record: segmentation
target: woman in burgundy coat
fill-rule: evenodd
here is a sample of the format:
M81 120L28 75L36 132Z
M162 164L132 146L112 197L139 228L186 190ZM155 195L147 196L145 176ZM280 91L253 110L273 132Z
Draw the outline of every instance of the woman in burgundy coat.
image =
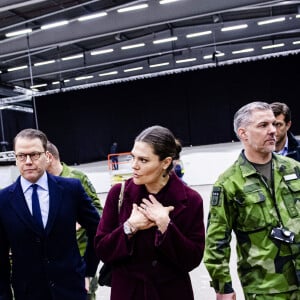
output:
M203 202L201 196L178 178L172 170L174 158L179 156L181 146L170 131L166 128L159 126L153 126L146 129L137 136L132 151L132 161L133 177L126 181L122 205L118 213L118 201L121 184L114 185L108 193L102 217L98 227L95 239L96 253L102 261L112 264L113 268L112 277L111 300L160 300L171 299L190 300L194 298L189 272L198 266L202 259L204 248L205 232L203 220Z

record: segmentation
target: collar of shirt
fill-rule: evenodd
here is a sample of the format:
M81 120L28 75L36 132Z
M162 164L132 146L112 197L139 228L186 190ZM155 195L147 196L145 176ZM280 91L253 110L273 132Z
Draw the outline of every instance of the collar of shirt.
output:
M275 153L281 155L286 156L286 155L288 152L288 138L287 136L285 146L281 150L276 152L275 150Z
M44 174L40 177L36 183L38 186L44 190L48 191L48 181L47 174L45 171ZM21 175L21 186L24 193L30 188L33 183L29 181L23 177Z
M44 173L35 184L36 184L40 187L37 189L38 197L39 197L41 213L44 226L46 226L48 218L49 210L49 194L48 181L48 177L46 172L44 172ZM21 184L24 194L25 199L30 212L31 214L32 212L32 189L30 188L33 183L27 180L21 176Z

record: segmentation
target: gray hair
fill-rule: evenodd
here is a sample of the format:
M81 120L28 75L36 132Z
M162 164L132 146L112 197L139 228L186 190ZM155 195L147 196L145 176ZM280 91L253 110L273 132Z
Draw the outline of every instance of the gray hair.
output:
M252 102L242 107L235 113L234 118L233 124L234 128L234 132L239 139L238 133L238 129L241 127L245 127L249 125L252 121L252 115L253 111L258 110L264 111L267 110L272 110L271 105L265 102L255 101L257 102Z

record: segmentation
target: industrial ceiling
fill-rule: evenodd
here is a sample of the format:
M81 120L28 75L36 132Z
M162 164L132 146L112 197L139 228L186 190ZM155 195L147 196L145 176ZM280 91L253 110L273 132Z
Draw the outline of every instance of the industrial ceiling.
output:
M277 56L298 54L300 50L300 1L200 0L146 0L134 1L112 0L27 0L1 0L0 8L0 108L9 105L30 106L32 97L76 89L116 83L123 81L171 74L175 72L179 72Z

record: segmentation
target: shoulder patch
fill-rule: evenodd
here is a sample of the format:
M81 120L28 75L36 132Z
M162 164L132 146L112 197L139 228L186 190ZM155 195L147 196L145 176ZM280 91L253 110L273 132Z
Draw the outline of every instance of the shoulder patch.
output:
M211 198L211 205L214 206L218 206L220 203L221 187L213 187Z

